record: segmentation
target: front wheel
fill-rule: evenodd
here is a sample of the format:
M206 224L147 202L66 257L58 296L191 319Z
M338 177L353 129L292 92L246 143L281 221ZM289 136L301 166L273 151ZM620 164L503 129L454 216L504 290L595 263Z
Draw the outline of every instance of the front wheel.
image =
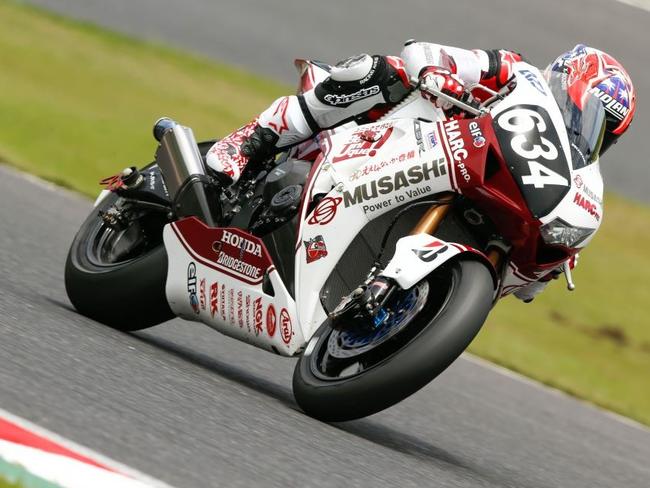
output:
M446 369L467 347L481 328L491 308L494 289L492 275L484 263L466 258L448 262L412 288L396 294L392 304L390 318L378 328L348 326L332 328L330 320L325 321L311 339L294 372L293 389L297 404L309 415L324 421L345 421L367 416L392 406L422 388Z

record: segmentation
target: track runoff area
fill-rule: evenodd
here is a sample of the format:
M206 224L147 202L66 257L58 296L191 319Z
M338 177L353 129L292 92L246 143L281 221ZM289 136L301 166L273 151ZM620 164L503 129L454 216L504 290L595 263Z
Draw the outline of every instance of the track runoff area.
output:
M167 485L124 465L118 463L19 417L0 409L0 485L4 482L10 483L12 487L47 488L171 488Z

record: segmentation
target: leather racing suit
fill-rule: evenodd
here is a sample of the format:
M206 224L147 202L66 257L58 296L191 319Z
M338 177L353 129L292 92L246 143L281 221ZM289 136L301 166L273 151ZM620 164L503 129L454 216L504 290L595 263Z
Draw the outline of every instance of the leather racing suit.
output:
M316 63L321 68L310 72L312 86L301 94L281 97L252 121L216 143L207 154L207 164L214 170L237 180L248 163L261 162L278 153L309 138L319 131L337 126L349 121L370 122L378 118L411 92L410 79L429 77L444 93L461 98L466 95L463 85L479 84L497 90L504 86L512 76L511 63L522 60L521 54L505 50L469 50L430 43L408 41L399 57L362 54L347 59L332 67ZM452 110L450 102L431 100L441 108ZM478 98L487 94L476 88L472 94Z
M407 41L399 57L394 56L361 54L344 60L333 66L312 62L320 69L311 69L307 74L306 90L297 95L284 96L276 100L254 120L220 140L209 150L206 162L211 169L236 181L248 164L257 164L292 146L301 143L322 130L332 128L352 120L362 123L375 121L412 91L411 78L433 82L440 91L468 102L490 96L478 84L497 91L509 82L513 75L512 64L523 59L521 54L503 49L481 50L470 50L430 43ZM529 302L547 286L548 279L532 283L516 291L515 296ZM459 116L449 102L432 99L432 103L443 109L449 117ZM464 87L474 87L469 96Z

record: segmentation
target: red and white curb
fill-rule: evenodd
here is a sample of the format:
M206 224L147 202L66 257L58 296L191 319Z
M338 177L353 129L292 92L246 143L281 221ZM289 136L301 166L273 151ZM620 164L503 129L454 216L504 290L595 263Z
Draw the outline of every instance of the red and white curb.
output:
M18 483L26 488L111 488L115 487L134 488L172 488L167 485L124 465L118 463L21 418L0 409L0 478L13 483Z

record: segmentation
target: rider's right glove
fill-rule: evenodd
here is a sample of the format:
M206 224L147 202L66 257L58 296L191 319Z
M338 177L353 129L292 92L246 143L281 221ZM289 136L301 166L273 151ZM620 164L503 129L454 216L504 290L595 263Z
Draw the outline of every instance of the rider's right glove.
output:
M437 107L448 113L448 115L454 115L462 112L460 109L447 100L433 96L427 92L425 88L432 88L472 106L477 107L478 103L474 99L470 93L466 91L463 82L454 74L444 68L433 66L429 66L422 69L419 76L421 86L425 89L422 93Z

